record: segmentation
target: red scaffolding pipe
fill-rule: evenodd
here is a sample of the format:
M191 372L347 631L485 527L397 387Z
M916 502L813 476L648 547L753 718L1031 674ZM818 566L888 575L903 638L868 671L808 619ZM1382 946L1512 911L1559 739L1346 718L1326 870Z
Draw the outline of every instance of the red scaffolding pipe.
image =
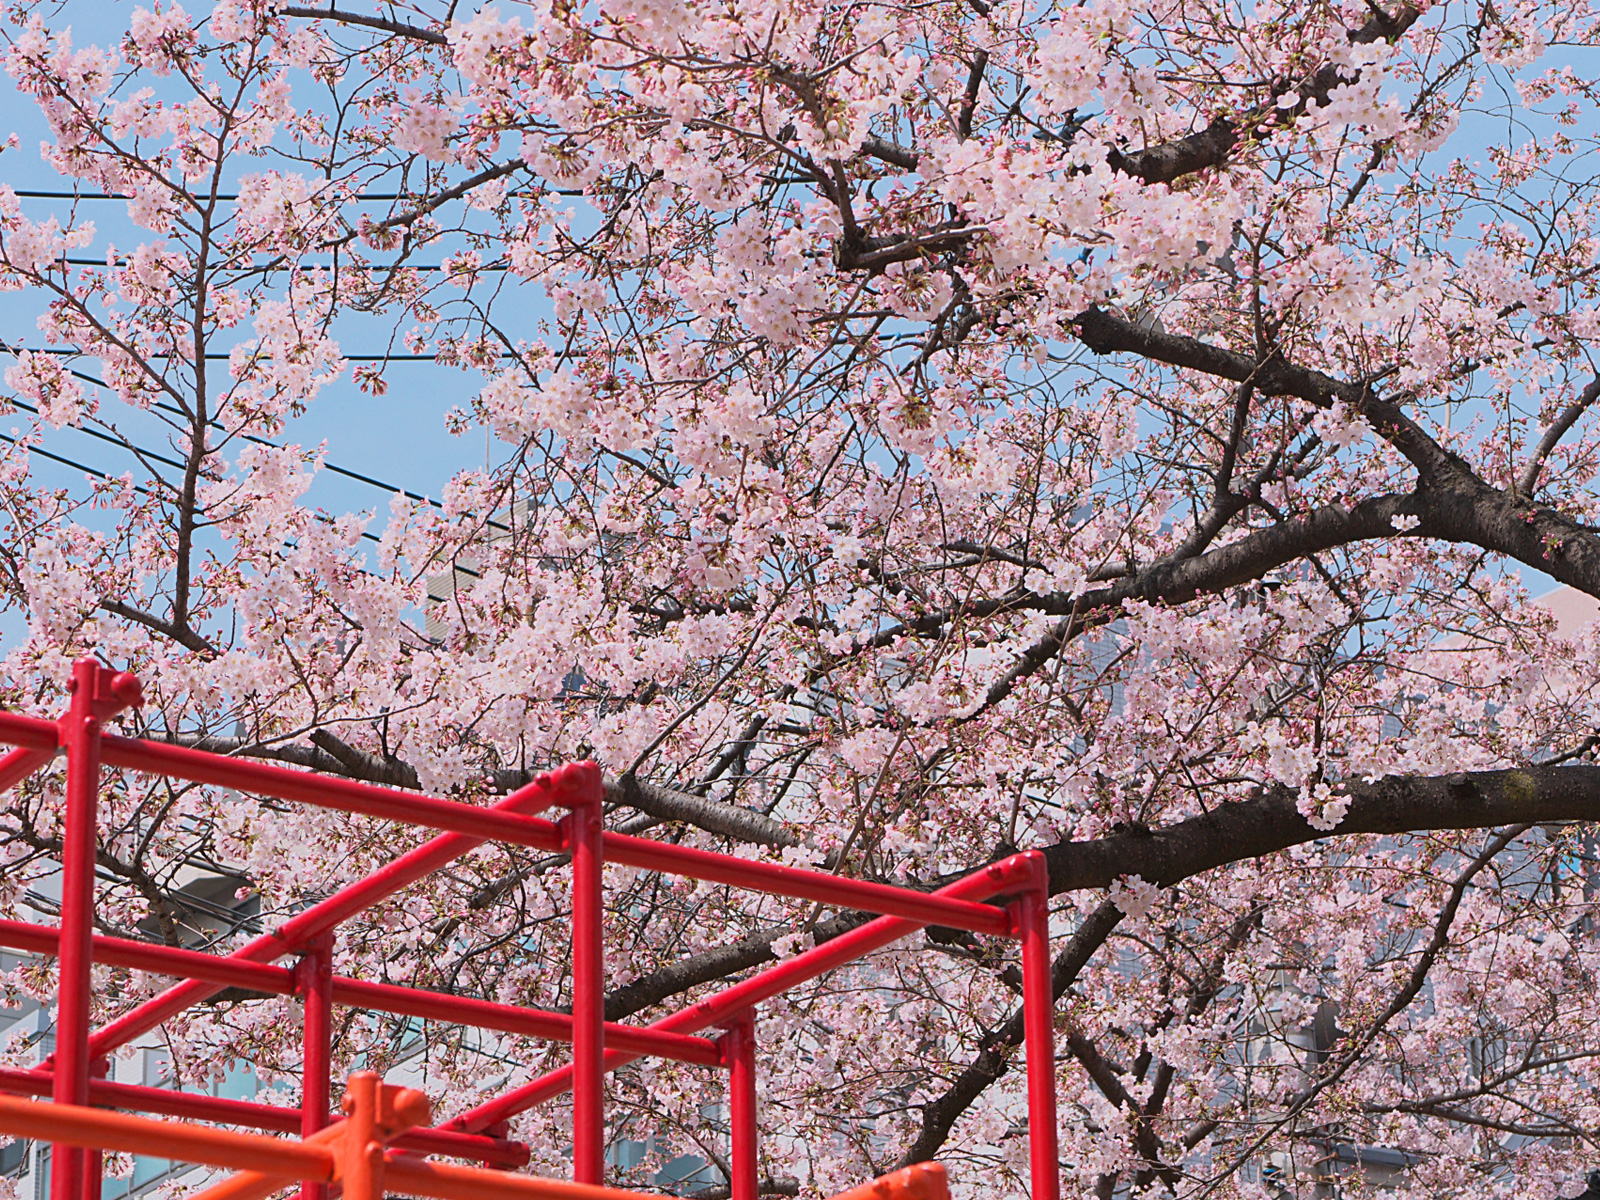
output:
M322 934L311 942L294 968L296 991L303 1002L302 1046L303 1058L300 1136L304 1141L328 1125L331 1096L333 1025L333 938L331 934ZM307 1179L302 1181L300 1200L326 1200L327 1189L321 1182Z
M605 1161L604 1077L605 1073L603 891L604 854L602 820L603 791L598 775L589 790L561 823L564 850L570 855L572 871L571 945L573 1113L573 1176L576 1182L598 1185L604 1183Z
M376 904L490 840L487 836L443 833L285 922L281 928L252 941L229 956L230 961L264 962L295 952L316 937L332 931L343 921ZM152 1029L171 1016L221 990L221 986L190 980L143 1004L96 1033L90 1048L101 1055ZM541 775L488 810L472 809L487 816L499 812L533 813L550 807L570 784L573 767L566 767L549 775ZM0 723L0 739L6 728Z
M679 1033L695 1033L727 1022L743 1009L751 1008L791 988L888 945L931 922L892 917L880 917L651 1024L648 1029ZM485 1129L563 1093L572 1086L570 1066L549 1073L453 1119L446 1127L472 1131ZM977 900L1018 888L1034 878L1033 857L1043 858L1036 851L999 861L939 890L935 895ZM610 1050L605 1058L607 1071L635 1060L639 1056Z
M730 1154L730 1200L759 1200L759 1118L757 1102L755 1019L752 1011L746 1009L730 1020L721 1041L729 1074Z
M571 1041L572 1015L404 986L369 982L336 975L331 977L332 1002L348 1007L433 1019L559 1042ZM91 942L94 962L169 975L182 975L271 994L292 995L297 991L297 970L96 934ZM614 1047L703 1066L716 1066L720 1062L716 1043L707 1039L606 1021L606 1042ZM53 957L59 946L59 929L0 918L0 945Z
M47 1070L0 1070L0 1090L52 1096L75 1111L93 1103L299 1133L306 1148L342 1146L328 1171L297 1170L304 1200L323 1200L326 1181L339 1175L348 1200L378 1200L384 1171L373 1115L393 1092L369 1076L352 1077L355 1129L329 1122L333 1005L344 1005L571 1043L572 1063L480 1105L436 1129L411 1128L388 1143L411 1152L449 1154L501 1165L526 1163L527 1149L498 1137L507 1118L570 1089L573 1093L573 1183L568 1194L600 1195L605 1172L605 1072L647 1054L728 1071L732 1200L755 1200L759 1174L755 1008L766 1000L933 923L1021 941L1030 1151L1034 1200L1059 1200L1047 871L1037 851L1013 856L930 893L606 832L602 825L603 788L594 764L572 764L543 776L489 808L101 732L103 721L139 699L138 681L86 659L75 665L70 710L56 723L0 712L0 740L17 748L0 757L0 787L11 787L63 749L68 753L62 920L57 929L0 919L0 944L61 958L57 1054ZM92 934L96 809L101 763L444 831L226 957ZM338 925L490 840L566 854L572 862L572 1013L559 1013L338 976L332 968ZM604 1020L604 863L609 861L739 888L881 914L831 940L641 1028ZM301 998L305 1005L302 1100L298 1110L92 1079L101 1056L229 985ZM89 1028L90 968L96 962L177 976L183 981L94 1032ZM81 1148L115 1145L61 1138L51 1200L97 1200L93 1162ZM393 1162L387 1178L418 1194L452 1196L479 1172ZM281 1174L231 1183L238 1200L279 1189ZM553 806L568 810L559 824L533 815ZM271 962L286 955L298 956L292 970ZM725 1031L714 1040L699 1035L718 1026Z

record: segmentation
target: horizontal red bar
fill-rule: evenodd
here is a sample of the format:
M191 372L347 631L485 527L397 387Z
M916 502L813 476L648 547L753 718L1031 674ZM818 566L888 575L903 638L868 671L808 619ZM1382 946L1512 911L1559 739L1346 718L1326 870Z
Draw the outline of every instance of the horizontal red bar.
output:
M289 919L281 928L255 939L229 957L234 961L266 962L301 949L317 937L334 930L343 920L372 906L487 841L487 837L458 833L443 833ZM104 1055L159 1025L162 1021L216 992L218 986L189 979L135 1008L96 1032L91 1039L91 1055ZM526 814L541 811L574 789L598 784L598 769L591 764L569 764L549 774L540 776L498 802L491 811Z
M390 819L557 852L562 850L562 836L553 822L438 798L137 739L106 735L102 741L102 757L107 764L149 771L321 807ZM1006 915L995 907L867 881L854 880L818 871L759 862L607 832L605 846L606 860L750 889L1000 936L1010 935Z
M107 765L130 768L336 810L358 813L550 851L561 851L562 839L553 822L407 791L385 788L338 777L301 771L170 745L107 734L102 739L102 759Z
M603 836L607 861L769 893L818 901L822 903L915 920L920 924L937 924L998 936L1011 936L1011 927L1006 912L994 906L869 881L857 880L813 870L737 858L733 856L609 832Z
M555 823L449 800L147 741L106 735L102 742L104 762L336 810L360 813L557 852L562 850L562 837ZM1010 935L1006 915L995 907L867 881L854 880L818 871L759 862L612 833L605 834L606 860L781 895L790 896L999 936Z
M420 1017L570 1043L573 1019L570 1015L415 989L335 977L332 990L335 1002L349 1006ZM609 1022L605 1026L605 1043L620 1049L707 1066L721 1066L720 1050L713 1040Z
M299 1133L303 1116L299 1109L195 1094L174 1090L96 1080L90 1083L90 1099L99 1106L130 1109L167 1116L211 1121L285 1133ZM409 1130L389 1143L395 1148L476 1160L499 1166L515 1168L526 1165L530 1156L527 1147L517 1142L451 1130L424 1128ZM0 1068L0 1092L44 1097L50 1094L52 1077L49 1071Z
M59 733L56 723L52 720L30 717L14 713L0 711L0 743L43 752L47 751L53 754L59 744Z
M246 962L231 958L115 937L96 935L92 943L93 962L285 995L294 993L294 972L282 967ZM0 918L0 945L53 957L58 951L59 933L57 928Z

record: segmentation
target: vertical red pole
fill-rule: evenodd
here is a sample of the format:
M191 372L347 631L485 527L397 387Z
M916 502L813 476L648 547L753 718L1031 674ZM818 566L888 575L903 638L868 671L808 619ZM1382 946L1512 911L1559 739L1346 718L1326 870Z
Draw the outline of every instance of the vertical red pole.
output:
M100 771L100 727L103 720L140 699L138 682L129 674L116 675L88 657L73 663L69 709L58 725L67 757L65 809L61 859L62 877L58 993L51 1099L57 1103L86 1106L89 1098L92 940L95 887L97 802ZM52 1149L51 1200L99 1200L87 1194L87 1151L57 1143Z
M730 1072L729 1097L731 1142L730 1172L731 1200L758 1200L759 1184L759 1140L756 1081L754 1012L746 1009L732 1021L720 1041L725 1065Z
M576 1182L599 1185L604 1183L604 1017L602 792L597 786L586 794L562 822L566 846L572 861L573 1141L573 1177Z
M1021 945L1032 1200L1060 1200L1060 1182L1056 1098L1052 965L1049 935L1049 891L1048 868L1043 855L1035 851L1029 854L1034 874L1027 891L1010 907Z
M303 1034L303 1071L301 1115L302 1139L327 1127L330 1107L332 1021L332 934L323 934L313 941L296 964L296 990L304 1005ZM302 1181L299 1200L326 1200L327 1185L314 1181Z
M342 1182L344 1200L383 1200L383 1145L378 1127L378 1111L380 1100L380 1078L375 1072L363 1071L349 1076L343 1104L347 1119L342 1149L343 1161Z
M98 1200L102 1193L103 1161L102 1151L98 1149L85 1150L84 1185L84 1196L92 1200ZM106 1078L110 1069L110 1060L102 1057L94 1060L90 1065L91 1079L97 1080Z

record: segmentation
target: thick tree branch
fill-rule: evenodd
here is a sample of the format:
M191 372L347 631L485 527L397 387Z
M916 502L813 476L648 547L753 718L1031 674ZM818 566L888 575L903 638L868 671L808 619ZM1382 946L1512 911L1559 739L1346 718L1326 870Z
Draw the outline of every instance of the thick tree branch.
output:
M969 75L960 104L958 114L958 139L963 142L971 136L972 126L984 75L989 56L985 50L979 48L974 54L969 71Z
M629 774L617 779L606 778L607 799L614 803L626 804L660 820L682 822L750 844L783 848L800 845L800 841L781 822L739 806L725 803L694 794L641 781Z
M1414 465L1426 481L1464 467L1460 460L1442 448L1394 403L1375 396L1366 385L1338 380L1314 369L1294 366L1275 353L1261 360L1190 337L1170 334L1132 322L1095 306L1080 314L1074 321L1081 341L1095 354L1132 353L1156 361L1252 386L1259 395L1295 397L1324 410L1339 402L1360 415Z
M607 995L605 1012L608 1020L621 1020L694 987L724 979L730 976L776 960L771 943L779 937L796 932L793 925L760 930L730 945L716 947L667 964ZM823 944L873 919L872 913L847 912L815 925L810 933L815 944Z
M891 140L875 135L869 135L863 143L861 152L907 171L915 170L919 161L919 156L915 151Z
M1297 86L1283 85L1273 89L1271 100L1239 117L1219 117L1199 132L1127 154L1114 149L1106 160L1116 170L1138 178L1147 184L1170 183L1180 178L1222 165L1241 142L1292 124L1309 110L1312 104L1326 105L1333 90L1343 82L1340 71L1329 63ZM1353 45L1396 40L1421 16L1421 9L1403 3L1392 17L1373 5L1373 15L1361 28L1349 31L1348 38ZM1284 107L1278 101L1293 94L1296 103Z
M419 777L414 767L391 756L386 758L363 751L346 743L326 729L317 729L310 734L311 742L337 760L350 776L385 786L415 790L420 789Z
M102 597L100 607L106 612L119 616L160 634L188 649L198 653L215 654L217 650L210 642L187 625L161 619L118 600Z
M442 33L383 17L363 15L336 9L330 4L326 9L298 6L286 6L276 10L279 16L332 20L344 24L366 27L442 46L449 45L448 38Z
M1338 789L1351 800L1345 818L1331 834L1314 830L1296 808L1296 795L1280 788L1247 800L1222 804L1207 813L1151 831L1122 833L1094 841L1058 843L1044 849L1050 867L1052 892L1108 887L1121 876L1136 875L1165 888L1224 864L1260 857L1331 836L1481 829L1513 824L1600 820L1600 765L1521 768L1430 777L1386 777L1374 782L1350 781Z

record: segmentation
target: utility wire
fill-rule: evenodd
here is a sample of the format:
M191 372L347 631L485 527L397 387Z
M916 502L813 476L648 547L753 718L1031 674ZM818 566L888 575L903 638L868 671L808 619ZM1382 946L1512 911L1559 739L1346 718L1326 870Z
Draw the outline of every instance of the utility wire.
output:
M325 462L321 468L392 494L398 493L416 502L443 509L442 503L425 496L343 467ZM91 429L83 428L79 430L126 449L133 450L183 470L187 465ZM68 367L69 374L76 378L107 390L112 390L102 379ZM256 444L275 449L284 449L282 445L254 435L238 434L242 438ZM187 417L183 410L166 402L156 401L153 407L181 416ZM0 352L17 355L19 350L0 339ZM206 423L208 427L228 432L220 422L213 420ZM38 410L20 401L12 401L18 406L36 414ZM76 352L46 349L45 353L71 354Z
M386 271L391 272L402 270L440 272L447 270L445 263L413 264L400 262L388 264L367 264L363 269L380 272ZM81 257L67 257L63 256L53 261L72 266L95 267L107 268L106 260ZM503 272L511 269L509 264L499 263L477 265L469 269L463 268L452 273L466 274L481 272ZM331 269L334 264L323 264L296 262L297 266L323 267ZM125 266L132 260L122 259L116 265Z
M14 194L20 198L79 200L114 200L128 202L134 198L126 195L100 192L77 192L54 190L14 189ZM415 203L426 203L429 198L415 193L358 193L342 199L343 203L408 201ZM240 198L238 193L220 193L213 195L204 195L197 193L182 193L197 201L237 202ZM581 189L561 189L539 188L539 194L552 193L565 196L582 196L586 193ZM507 198L524 197L533 193L518 189L506 192Z
M121 478L68 457L46 450L39 446L5 434L0 434L0 440L15 446L22 446L26 453L43 457L108 482L121 483ZM90 430L79 430L113 443L124 449L133 449L140 453L180 467L184 465ZM377 543L382 542L380 537L364 530L359 537ZM151 494L151 489L143 485L133 484L133 491L147 495ZM38 410L17 402L19 406L34 412ZM318 517L331 523L332 517Z
M357 362L437 362L437 355L431 354L340 354L340 359ZM80 351L63 348L22 348L33 354L49 354L62 357L94 357ZM214 352L202 355L203 359L210 361L231 361L231 354ZM163 353L151 353L144 356L153 359L165 359L180 357L185 361L189 360L188 356L177 356ZM519 355L509 352L497 354L498 359L520 359Z
M117 478L88 465L46 450L39 446L26 443L22 440L5 434L0 434L0 440L15 446L22 446L29 455L37 455L84 472L94 477L109 481L118 482ZM134 491L149 495L150 489L142 485L135 484Z
M61 199L74 200L113 200L130 201L133 197L108 193L86 193L62 191L13 189L15 195L21 198ZM346 202L415 200L420 199L412 194L385 193L381 194L361 194L348 197ZM201 200L236 201L240 198L237 194L220 194L194 197Z

